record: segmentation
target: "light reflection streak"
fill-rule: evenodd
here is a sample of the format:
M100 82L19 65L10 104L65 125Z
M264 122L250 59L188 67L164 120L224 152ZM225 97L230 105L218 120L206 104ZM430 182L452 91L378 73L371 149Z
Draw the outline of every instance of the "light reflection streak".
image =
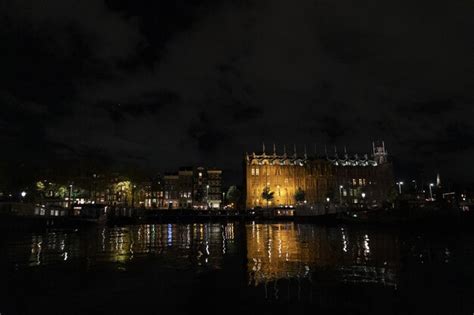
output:
M369 238L367 234L365 234L364 237L364 256L365 256L367 260L370 254Z
M343 250L346 254L348 250L347 249L348 241L347 243L347 238L345 233L344 228L341 228L342 237L343 249Z
M334 229L317 227L310 225L298 225L290 222L290 224L248 225L247 242L247 252L249 264L249 275L251 282L255 285L268 281L273 281L284 278L288 279L295 278L310 279L313 271L319 268L330 268L338 270L340 281L372 281L383 284L392 284L396 282L393 269L386 266L378 266L377 263L395 259L391 253L387 253L384 248L379 246L375 252L373 248L375 245L367 233L360 236L361 241L353 248L348 247L348 234L345 228L340 229L341 233L335 233ZM374 255L378 256L376 260L369 259ZM393 246L397 246L398 242L392 242ZM393 262L390 266L397 266Z

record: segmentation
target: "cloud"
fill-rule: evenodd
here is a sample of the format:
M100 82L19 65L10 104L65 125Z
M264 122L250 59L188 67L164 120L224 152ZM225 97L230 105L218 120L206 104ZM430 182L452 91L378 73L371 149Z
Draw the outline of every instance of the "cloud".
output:
M21 1L3 5L6 13L0 32L9 42L0 61L7 92L27 107L23 111L54 119L55 123L41 123L45 141L67 145L69 155L88 154L96 150L113 159L165 169L185 164L208 163L235 169L240 168L242 152L257 150L262 142L292 145L315 144L320 148L334 144L360 153L369 152L372 139L384 139L403 167L429 165L432 171L439 169L468 178L474 176L467 164L464 174L458 170L461 155L473 155L468 147L461 144L472 140L474 125L471 120L473 99L474 46L469 30L473 28L472 8L467 0L446 4L404 1L300 1L296 4L281 0L255 1L157 2L148 7L138 4L106 4L101 1Z

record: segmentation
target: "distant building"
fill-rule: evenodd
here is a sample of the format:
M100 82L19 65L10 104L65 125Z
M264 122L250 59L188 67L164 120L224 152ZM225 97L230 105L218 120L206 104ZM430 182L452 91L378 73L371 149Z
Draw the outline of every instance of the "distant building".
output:
M246 154L244 163L245 189L246 208L264 207L268 204L262 197L262 193L266 187L274 193L274 199L268 202L270 206L287 207L295 206L297 202L295 196L298 190L304 192L304 203L315 204L328 202L351 205L363 203L373 205L379 205L387 199L393 186L393 179L392 164L388 161L384 143L373 145L373 151L370 159L367 154L361 157L357 154L350 156L345 151L341 158L335 150L334 156L308 156L306 152L301 155L297 154L295 146L293 154L287 154L285 148L283 154L277 154L275 146L272 153L267 153L264 148L261 154Z
M209 187L208 189L206 185L207 201L209 208L220 208L223 202L222 187L222 171L217 169L208 169L207 172L208 176L208 180L207 184Z
M158 202L158 208L164 208L175 209L173 208L189 209L193 208L197 209L220 208L222 204L222 170L214 169L209 169L202 167L181 167L177 173L167 174L162 178L163 183L157 195L163 196L163 203Z
M194 184L193 186L194 178L194 171L192 167L181 167L178 172L178 180L179 186L178 184L179 196L179 208L191 208L193 203L193 192Z
M179 201L180 203L179 197L180 193L179 188L179 177L178 173L168 173L163 176L163 187L162 185L163 193L163 208L172 209L179 208Z

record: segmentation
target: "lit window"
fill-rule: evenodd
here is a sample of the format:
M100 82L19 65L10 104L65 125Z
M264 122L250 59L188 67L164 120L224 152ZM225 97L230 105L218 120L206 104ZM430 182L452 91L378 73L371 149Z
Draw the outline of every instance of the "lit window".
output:
M362 179L359 178L359 185L363 185L363 183Z
M357 183L356 179L352 179L352 181L353 185L357 185Z
M259 176L259 170L257 167L255 170L256 173L254 174L257 176Z

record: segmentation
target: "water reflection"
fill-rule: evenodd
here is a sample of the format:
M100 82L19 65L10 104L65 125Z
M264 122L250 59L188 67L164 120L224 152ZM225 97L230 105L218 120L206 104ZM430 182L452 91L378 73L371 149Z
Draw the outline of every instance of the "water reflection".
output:
M253 287L274 281L285 280L332 281L348 283L368 283L394 287L398 285L401 266L406 263L411 266L437 263L450 264L455 259L456 243L443 238L433 241L422 234L401 238L399 233L350 227L326 227L307 224L284 223L278 224L260 224L252 223L242 226L237 223L197 223L193 224L158 224L111 227L95 227L87 229L64 229L48 230L38 233L22 233L8 236L2 245L8 265L23 268L87 261L87 266L111 263L123 271L130 264L146 259L157 259L160 268L171 268L208 267L220 269L225 267L224 259L231 256L234 267L246 256L246 270L248 282Z
M168 260L174 266L183 266L190 265L220 267L224 255L235 253L234 238L234 223L227 224L164 224L126 226L120 227L104 227L81 230L50 230L40 233L33 233L18 235L9 239L5 245L7 252L7 261L19 267L29 267L61 263L66 263L75 259L82 260L97 264L106 263L129 263L136 259L150 257L161 257Z
M63 298L61 306L78 305L86 307L85 311L113 307L120 312L129 300L129 313L133 313L136 306L144 303L152 307L168 303L174 307L185 302L190 306L184 313L190 313L203 305L215 306L215 301L221 301L241 314L240 306L251 308L257 303L265 312L269 305L276 305L277 310L282 305L312 305L306 309L313 312L319 308L323 310L338 310L344 313L369 313L372 308L377 314L384 313L396 304L403 304L402 308L394 309L394 313L421 313L429 304L434 312L452 314L453 305L464 305L463 310L471 310L474 254L474 234L464 231L410 231L371 229L354 226L341 226L329 227L307 224L284 223L280 224L197 223L193 224L159 224L71 229L50 229L39 232L25 232L9 233L0 238L0 277L11 293L11 308L24 305L32 314L42 302L44 311L52 307L43 294ZM25 295L32 302L24 304L20 301ZM75 300L70 293L82 294ZM40 290L30 283L41 283ZM412 312L413 305L419 305L418 309Z
M399 242L395 235L366 232L352 232L344 228L327 228L310 225L299 225L292 223L284 224L252 224L247 227L247 239L248 265L250 283L256 285L267 282L281 279L302 278L310 278L314 272L331 269L336 280L347 282L372 282L387 285L396 285L396 273L399 266Z

